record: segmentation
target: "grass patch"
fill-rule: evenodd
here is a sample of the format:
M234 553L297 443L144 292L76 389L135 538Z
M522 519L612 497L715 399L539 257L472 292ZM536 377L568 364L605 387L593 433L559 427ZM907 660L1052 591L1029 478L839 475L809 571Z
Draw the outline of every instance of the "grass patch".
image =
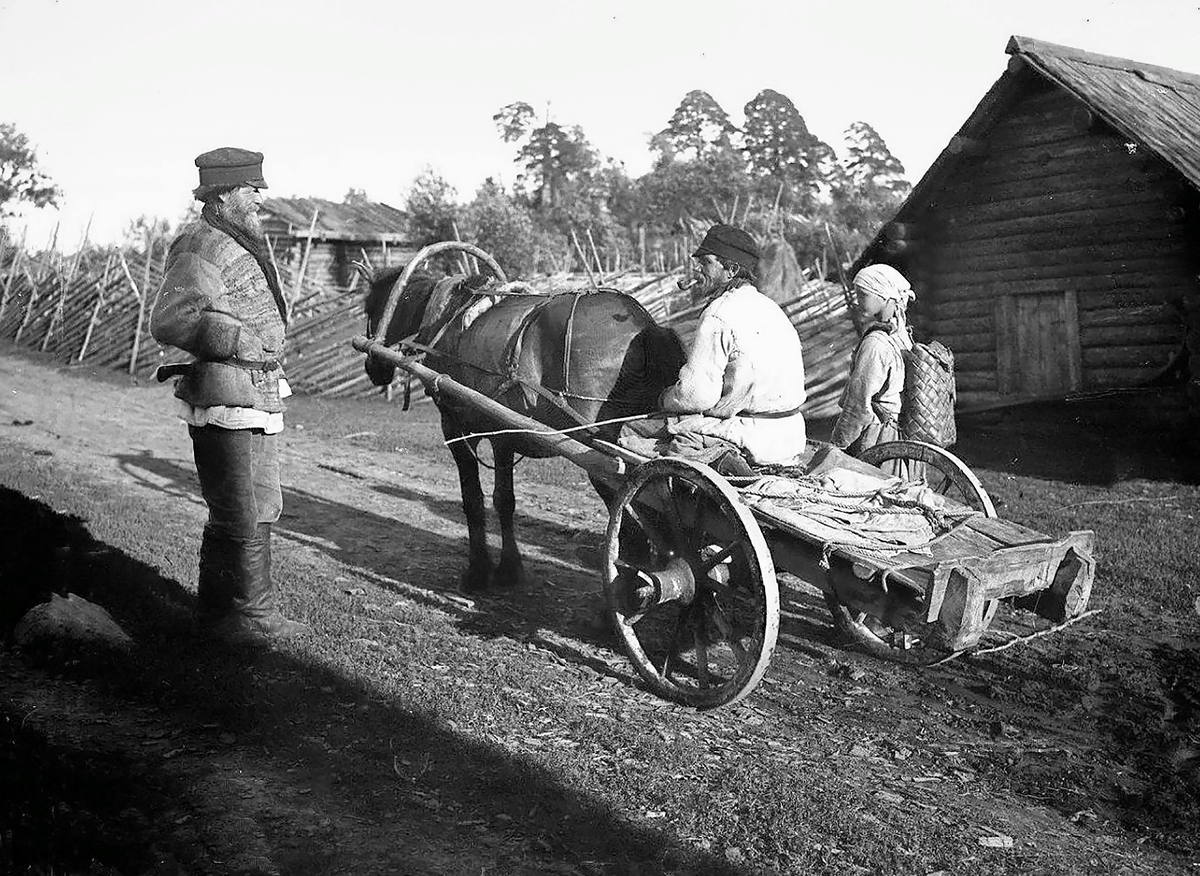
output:
M1187 635L1200 567L1188 523L1200 510L1200 488L1183 478L1048 478L1047 463L1009 467L987 442L1006 443L967 426L959 453L977 470L1005 517L1054 535L1076 528L1096 529L1100 567L1094 598L1106 613L1053 638L926 672L902 669L849 653L820 635L780 649L762 688L738 707L707 714L673 706L641 690L611 637L586 625L595 588L587 572L565 566L563 533L549 528L528 590L464 601L454 593L463 546L443 531L458 494L407 497L417 511L364 513L359 500L378 486L361 477L328 501L342 526L334 533L304 519L275 554L288 612L313 624L312 637L255 658L213 649L193 635L189 620L199 526L179 513L178 499L122 491L4 445L0 473L10 504L30 526L4 553L23 547L39 592L65 583L51 562L63 539L106 549L66 577L125 624L140 644L137 661L112 664L46 657L39 669L49 681L98 687L120 712L147 714L180 734L173 747L197 752L195 771L183 784L159 767L130 781L156 845L186 864L221 845L213 801L243 809L241 793L206 794L200 772L253 776L279 789L248 814L251 833L231 833L250 847L263 835L289 873L330 872L338 833L355 838L362 862L379 868L400 845L440 841L461 850L484 849L508 872L865 874L1185 872L1200 849L1194 830L1200 791L1166 764L1161 752L1176 739L1162 719L1163 678L1150 650L1156 639ZM410 465L453 476L434 407L302 398L290 403L288 425L335 447L387 460L399 487ZM594 498L582 471L562 460L528 461L518 469L519 515L532 502L553 519ZM192 835L175 835L155 813L161 788L171 789L172 818L191 814ZM81 805L114 832L130 822L80 793ZM63 751L101 751L100 765L126 763L83 738ZM0 739L31 752L47 734ZM997 834L1014 838L1012 849L980 845ZM39 791L38 806L66 790ZM413 860L393 871L422 872Z

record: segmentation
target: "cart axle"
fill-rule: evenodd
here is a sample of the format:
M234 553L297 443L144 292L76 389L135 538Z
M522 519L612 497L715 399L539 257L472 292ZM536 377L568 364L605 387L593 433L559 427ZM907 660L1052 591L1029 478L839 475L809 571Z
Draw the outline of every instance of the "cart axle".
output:
M624 585L627 596L627 614L641 614L659 605L674 601L688 606L694 601L696 588L695 577L690 565L680 557L673 557L664 569L653 571L628 568L620 570L616 579Z

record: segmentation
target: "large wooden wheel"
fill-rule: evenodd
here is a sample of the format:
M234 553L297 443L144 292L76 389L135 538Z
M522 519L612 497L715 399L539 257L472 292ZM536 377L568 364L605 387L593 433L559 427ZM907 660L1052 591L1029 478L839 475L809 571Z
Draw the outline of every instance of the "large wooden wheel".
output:
M460 241L443 241L428 245L420 250L408 263L393 285L383 312L376 326L376 335L371 340L382 340L390 324L403 291L419 266L435 255L447 252L458 252L473 256L484 263L501 284L507 284L507 277L495 259L482 249L472 244Z
M610 615L636 670L656 694L700 709L732 704L748 695L763 677L776 644L779 624L779 595L774 566L767 543L753 515L719 474L704 464L670 457L650 460L635 470L611 502L603 580Z
M964 463L949 451L932 444L908 440L880 443L864 451L859 457L862 461L875 466L888 474L907 479L923 481L934 493L991 517L996 517L995 508L983 485Z
M863 452L859 458L888 474L911 480L921 480L934 492L959 505L993 518L997 516L993 503L979 480L961 460L942 448L922 442L901 440L877 445ZM832 615L835 628L862 650L880 658L912 665L927 665L944 658L950 652L941 644L938 626L933 623L918 631L896 629L880 618L848 606L828 590L823 594ZM998 600L984 602L981 619L984 629L990 624L999 606Z

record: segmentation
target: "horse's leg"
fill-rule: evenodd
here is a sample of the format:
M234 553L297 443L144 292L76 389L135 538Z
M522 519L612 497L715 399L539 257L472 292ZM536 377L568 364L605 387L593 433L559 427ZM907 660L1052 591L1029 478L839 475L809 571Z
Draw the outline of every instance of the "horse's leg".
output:
M474 446L466 441L454 441L449 445L458 470L463 510L467 521L469 541L469 563L461 578L462 589L470 593L486 590L491 572L491 561L487 545L486 512L482 487L480 482L478 462L474 453ZM443 435L448 439L461 436L462 432L454 421L443 414Z
M510 442L502 440L493 440L493 453L495 461L493 504L499 517L502 540L501 556L494 574L494 582L500 586L516 586L525 584L523 562L515 532L514 450Z

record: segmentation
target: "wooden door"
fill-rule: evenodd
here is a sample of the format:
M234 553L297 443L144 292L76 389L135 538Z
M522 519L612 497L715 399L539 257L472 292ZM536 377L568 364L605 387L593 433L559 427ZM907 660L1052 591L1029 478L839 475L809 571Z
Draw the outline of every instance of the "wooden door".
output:
M1005 295L997 302L995 316L997 364L997 385L1000 395L1032 398L1060 396L1079 389L1082 382L1082 374L1077 302L1074 290L1056 293Z

